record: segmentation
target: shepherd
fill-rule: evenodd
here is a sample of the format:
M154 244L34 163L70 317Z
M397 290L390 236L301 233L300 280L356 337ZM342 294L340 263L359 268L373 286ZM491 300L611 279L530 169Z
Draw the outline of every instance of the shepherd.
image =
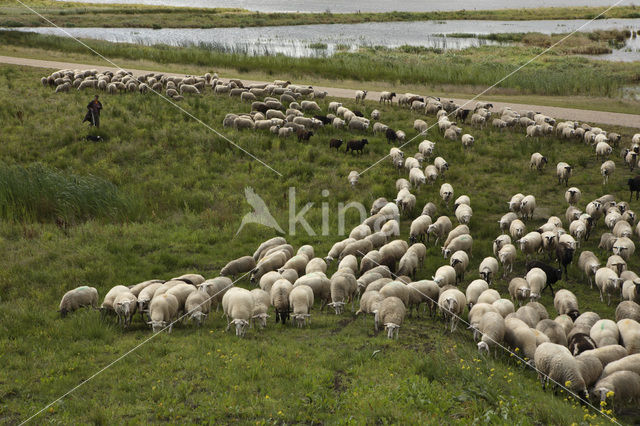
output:
M83 123L89 121L94 127L99 127L100 113L102 108L102 104L98 100L99 96L95 95L94 99L87 105L87 112L83 120Z

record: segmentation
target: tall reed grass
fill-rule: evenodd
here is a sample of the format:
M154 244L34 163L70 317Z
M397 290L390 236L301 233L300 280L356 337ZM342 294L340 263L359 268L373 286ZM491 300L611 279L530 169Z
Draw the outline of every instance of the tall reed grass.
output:
M50 168L38 163L25 167L0 163L0 217L7 220L23 222L27 221L54 222L61 224L74 224L91 219L104 219L120 221L133 218L135 210L133 202L119 192L116 186L107 181L95 176L80 176L63 172L59 170Z

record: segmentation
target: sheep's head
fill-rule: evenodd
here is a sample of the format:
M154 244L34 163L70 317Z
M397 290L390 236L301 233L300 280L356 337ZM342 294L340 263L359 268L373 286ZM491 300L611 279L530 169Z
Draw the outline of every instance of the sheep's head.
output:
M161 331L165 329L167 325L167 321L161 321L153 320L146 323L150 325L151 325L153 333L156 333Z
M520 295L520 299L524 299L523 300L531 297L531 291L529 287L521 287L517 290Z
M293 321L296 323L299 328L302 328L306 323L307 318L310 318L310 314L293 314L292 317ZM265 324L266 326L266 322L265 320Z
M236 332L236 336L240 337L244 337L246 330L246 328L249 324L249 322L243 319L235 319L230 322L230 323L235 325Z
M387 331L387 336L389 339L393 339L395 334L395 338L397 339L400 326L396 324L392 323L387 323L383 325L385 326L385 328Z
M442 253L444 257L444 259L447 259L450 254L451 254L451 250L447 248L443 247L442 248Z
M489 354L490 349L487 343L483 341L479 341L477 345L479 353L482 354L483 352L487 354Z
M333 308L334 308L336 315L340 315L344 311L344 307L345 303L346 302L340 301L336 302L332 302L327 305Z
M574 321L580 316L580 312L577 310L571 310L567 315Z
M207 316L207 314L199 311L195 311L197 312L192 312L189 318L194 321L199 325L201 325L204 320L206 320Z

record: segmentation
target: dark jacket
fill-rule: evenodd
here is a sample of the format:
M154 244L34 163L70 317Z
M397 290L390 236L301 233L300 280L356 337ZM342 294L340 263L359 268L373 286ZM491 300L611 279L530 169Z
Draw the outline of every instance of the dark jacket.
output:
M93 100L87 105L87 109L95 113L96 114L100 114L100 110L102 109L102 105L99 101L95 100Z

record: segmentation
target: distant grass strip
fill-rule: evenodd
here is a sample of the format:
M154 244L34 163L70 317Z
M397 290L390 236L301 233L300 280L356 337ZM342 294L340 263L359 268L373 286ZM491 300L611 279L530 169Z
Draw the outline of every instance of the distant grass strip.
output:
M491 10L476 10L413 12L357 13L332 13L329 8L324 13L268 13L254 12L242 9L194 8L136 5L104 5L85 3L70 3L45 0L37 0L28 4L61 26L76 27L127 27L150 28L199 28L326 24L346 24L374 22L426 21L433 20L511 20L592 19L602 12L603 7L563 7ZM0 0L0 26L10 27L23 26L48 26L49 24L13 2L5 0ZM632 5L616 7L607 12L602 18L640 18L640 7Z
M0 162L0 217L7 220L22 222L28 221L53 222L63 225L71 225L93 219L104 219L121 221L131 217L134 210L130 201L123 196L113 184L95 176L81 176L65 173L38 163L25 167L16 165L10 166Z
M209 67L213 69L230 69L242 72L259 71L265 74L299 80L318 77L335 80L372 81L395 83L399 82L428 85L451 85L490 86L541 51L541 47L515 46L487 46L459 51L440 52L413 48L391 49L379 47L364 48L357 52L339 52L328 60L324 58L292 58L281 55L251 56L240 53L232 53L199 47L187 47L179 48L163 45L148 46L92 40L86 40L88 44L105 56L113 59L146 60L161 64L185 64ZM504 81L499 86L527 94L552 95L582 95L608 97L620 96L622 87L634 85L640 80L640 63L618 63L590 60L583 57L566 55L560 50L555 49ZM28 47L68 53L87 53L86 48L74 40L63 37L13 31L0 32L0 45Z

